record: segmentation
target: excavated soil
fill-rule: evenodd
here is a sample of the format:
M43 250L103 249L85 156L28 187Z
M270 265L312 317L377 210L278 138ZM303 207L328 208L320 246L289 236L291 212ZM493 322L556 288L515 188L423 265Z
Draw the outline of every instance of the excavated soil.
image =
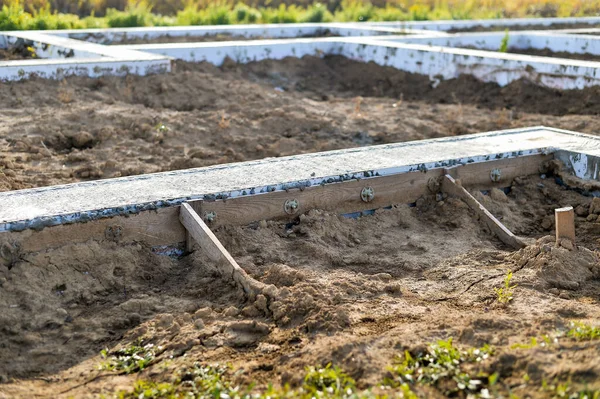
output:
M123 246L108 242L90 242L23 256L15 265L0 270L0 303L7 304L0 317L0 357L13 360L0 364L0 397L13 398L61 397L110 397L119 390L131 390L136 379L170 382L178 371L195 364L231 364L234 381L243 387L256 382L255 390L265 389L269 384L299 386L306 366L334 363L355 378L359 387L377 386L387 374L386 367L406 349L416 354L428 343L452 337L461 349L491 344L496 352L478 366L477 372L499 373L499 392L536 398L550 397L541 387L544 381L569 382L571 389L600 389L600 345L577 341L563 336L572 321L599 322L600 263L598 253L585 248L559 248L541 232L530 235L542 237L521 251L514 252L492 237L465 204L456 198L424 197L413 207L399 205L356 220L321 211L310 211L291 224L263 221L247 227L220 227L214 232L243 268L255 279L278 288L274 300L247 302L241 292L219 277L213 265L197 253L174 259L154 254L142 244ZM140 340L161 349L148 369L130 375L98 369L104 361L99 354L102 348L125 347ZM498 304L495 292L509 270L513 270L514 300L507 305ZM523 179L513 187L516 196L538 190L536 180ZM550 335L552 345L527 348L533 338ZM438 391L417 386L413 388L424 397L443 397ZM507 219L527 216L506 206Z
M452 337L461 349L491 344L497 351L475 370L490 374L497 372L502 396L542 398L553 396L542 388L545 382L568 382L573 389L600 389L600 347L596 341L578 341L564 336L573 321L599 325L600 274L598 262L600 202L562 187L551 175L516 179L507 192L496 190L473 194L511 229L528 240L529 246L516 253L494 238L462 201L451 198L421 198L414 207L400 205L355 219L314 210L290 224L264 221L245 227L221 227L214 232L251 277L278 288L274 300L250 302L199 253L173 259L153 253L144 243L121 245L106 241L76 244L32 254L22 254L17 262L0 266L0 398L67 398L110 397L119 390L131 390L136 380L171 381L176 372L196 362L231 364L234 381L244 386L254 381L259 391L270 384L298 386L306 366L331 363L345 369L361 387L379 385L395 355L420 352L429 343ZM58 83L40 79L0 84L0 190L7 190L194 167L277 156L543 124L595 134L600 130L598 89L559 92L523 80L502 88L465 77L441 83L434 89L424 77L337 57L307 57L238 65L228 61L221 69L207 64L178 63L176 73L143 77L70 78ZM99 369L102 349L124 348L140 339L161 349L148 369L128 375ZM576 207L578 240L575 245L554 246L552 211L560 205ZM501 287L509 269L517 286L510 304L499 304L494 289ZM549 335L553 344L527 347L531 339ZM443 397L438 391L414 386L421 397Z
M521 49L509 48L508 52L510 53L530 55L548 57L562 58L578 60L591 61L600 61L600 56L598 55L587 53L572 53L563 51L559 52L553 51L547 48L541 49L535 49L531 48L525 49Z
M0 61L22 60L27 59L37 58L35 55L28 51L23 51L15 49L0 49Z
M467 76L443 82L434 88L427 78L380 66L352 61L342 57L305 57L238 65L230 61L220 68L204 63L177 63L175 72L167 75L90 78L72 77L59 82L38 79L0 84L0 191L187 168L319 151L456 135L524 126L545 125L594 134L600 132L600 88L566 91L542 88L524 79L504 87L480 82Z

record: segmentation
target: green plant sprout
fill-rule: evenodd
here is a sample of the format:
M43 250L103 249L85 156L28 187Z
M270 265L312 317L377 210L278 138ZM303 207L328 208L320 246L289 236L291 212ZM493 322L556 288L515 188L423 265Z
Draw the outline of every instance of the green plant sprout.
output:
M508 51L509 35L509 31L510 30L506 29L500 45L499 52L505 53Z
M513 300L514 290L518 285L511 285L511 280L513 276L512 271L509 271L506 276L504 280L504 286L500 288L493 288L497 296L497 301L502 304L507 304Z

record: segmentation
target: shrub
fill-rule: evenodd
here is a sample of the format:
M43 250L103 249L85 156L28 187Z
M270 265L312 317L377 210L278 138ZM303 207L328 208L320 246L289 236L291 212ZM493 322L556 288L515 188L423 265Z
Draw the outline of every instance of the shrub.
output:
M287 6L284 4L280 4L278 8L274 9L270 8L261 8L262 20L265 23L296 23L300 20L299 16L300 12L299 8L294 5Z
M27 29L31 19L31 15L28 13L26 13L21 3L17 0L11 0L8 5L3 5L0 11L0 31L7 31L16 30Z
M387 4L385 8L376 9L373 19L379 21L407 21L410 17L405 11L400 8L395 7Z
M342 22L342 21L355 22L362 22L367 21L372 19L375 14L375 8L370 1L364 2L357 0L342 0L340 7L340 11L336 12L336 20Z
M325 5L321 3L315 3L307 8L306 13L302 19L302 22L318 23L319 22L329 22L333 21L333 15L329 11Z
M108 27L137 27L152 26L154 16L151 12L151 7L146 0L141 0L137 1L133 0L129 0L126 8L123 12L113 8L108 9L106 17Z
M205 14L204 20L204 24L211 25L227 25L232 22L232 18L230 18L230 6L223 2L218 2L214 3L210 3L208 7L204 10Z
M261 17L260 11L254 8L248 6L240 2L234 7L233 12L234 17L236 22L241 23L256 23Z
M187 25L203 25L204 21L202 13L198 10L198 6L190 2L185 7L183 10L178 12L176 16L176 24L184 26Z

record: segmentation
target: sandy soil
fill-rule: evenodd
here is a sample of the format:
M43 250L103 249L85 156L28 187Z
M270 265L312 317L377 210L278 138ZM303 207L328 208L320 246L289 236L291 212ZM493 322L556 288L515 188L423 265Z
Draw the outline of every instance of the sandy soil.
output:
M539 87L528 81L519 81L503 88L466 77L443 82L434 89L426 78L371 64L363 64L338 57L306 58L238 65L229 62L221 68L205 64L178 63L175 74L141 77L70 78L58 83L38 79L22 82L0 83L0 191L163 171L310 152L456 135L540 124L595 134L600 130L600 97L598 88L563 92Z
M215 233L245 270L258 280L277 287L276 299L249 303L199 252L177 259L157 255L142 243L124 247L110 242L90 242L22 256L15 264L0 266L0 359L12 359L0 362L0 398L111 397L119 390L131 390L136 380L168 381L195 362L232 364L231 380L243 385L256 381L259 391L270 383L300 385L305 366L332 363L346 370L362 388L380 384L395 356L407 350L416 356L430 343L451 337L461 349L493 344L496 353L476 366L472 375L499 373L498 389L504 397L552 397L540 387L546 382L569 382L571 389L600 389L599 341L578 341L564 336L572 321L599 324L600 263L597 258L600 202L565 189L548 176L516 179L508 192L473 193L512 230L532 240L530 246L514 253L492 237L463 202L452 198L421 198L414 207L401 205L353 220L314 210L290 224L264 221L247 227L220 227ZM57 84L38 79L0 85L0 187L4 190L207 165L299 153L543 124L592 133L600 131L598 89L568 92L543 89L521 80L503 89L464 77L432 88L425 78L337 57L307 58L218 67L179 63L176 73L159 76L91 79L71 78ZM100 369L100 350L122 348L140 340L160 347L148 369L128 375ZM576 206L579 248L557 247L547 235L553 232L552 209L565 204ZM515 295L508 305L499 304L494 288L500 288L508 270L514 271ZM423 397L446 397L445 387L412 386ZM548 345L530 345L531 338L551 337Z
M600 389L600 346L563 337L571 321L599 321L600 264L598 254L583 247L571 250L554 246L554 240L543 231L528 233L539 240L521 251L512 252L491 236L465 204L454 198L420 198L415 208L401 205L353 220L322 211L310 211L292 225L265 221L246 227L223 227L216 230L217 236L246 270L256 279L279 288L274 301L249 303L234 288L218 277L212 265L197 253L177 260L153 254L142 245L123 246L94 242L28 255L10 269L1 269L0 302L8 305L1 317L0 357L14 360L0 365L0 397L96 397L130 389L136 379L171 381L176 372L198 361L204 364L229 363L238 373L231 377L241 385L257 382L257 389L264 389L269 383L299 385L306 366L333 362L356 379L359 387L376 386L387 374L386 367L406 349L416 354L428 343L452 337L460 348L494 345L494 355L478 366L477 373L500 373L500 393L512 392L520 397L551 397L540 388L544 381L570 381L572 389ZM99 370L101 348L121 347L141 339L162 349L149 369L129 375ZM496 192L489 194L491 203L502 206L506 221L527 218L525 211L511 207L513 199L525 197L532 206L541 206L556 200L540 196L537 177L515 181L506 201ZM513 300L507 307L496 302L495 288L500 287L508 269L514 272L513 283L518 284ZM582 242L596 241L597 220L588 221L581 211L577 221ZM444 397L442 388L414 386L423 397ZM532 339L551 336L549 345L527 347ZM549 178L543 182L552 194L564 191ZM588 198L575 198L590 211Z

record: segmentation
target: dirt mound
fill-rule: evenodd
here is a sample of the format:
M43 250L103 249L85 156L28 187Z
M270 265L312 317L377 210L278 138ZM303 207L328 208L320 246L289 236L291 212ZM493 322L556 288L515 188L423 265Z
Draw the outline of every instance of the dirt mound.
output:
M555 115L576 114L591 114L595 115L600 113L600 87L594 87L581 90L568 90L564 91L540 87L536 83L523 79L515 81L504 87L491 83L484 83L469 75L463 75L458 78L442 81L435 89L426 76L404 72L391 67L380 66L372 62L366 63L357 62L341 56L327 56L323 58L306 56L301 59L289 57L279 61L267 60L248 64L243 67L244 74L251 78L267 81L286 90L314 92L316 96L325 99L332 93L379 97L390 97L411 101L423 101L442 104L472 104L482 107L494 109L506 108L526 112Z
M123 332L158 314L174 311L192 312L208 300L222 296L225 301L233 299L235 304L237 293L219 279L212 268L202 266L202 261L191 257L181 261L153 254L148 247L137 244L128 246L90 241L84 244L69 245L59 249L21 256L10 269L0 265L0 303L6 306L0 314L0 358L14 360L0 363L0 376L25 377L42 373L55 372L93 355L121 338ZM209 284L214 296L206 294Z
M561 241L560 246L555 245L555 236L544 236L533 245L527 247L511 255L507 258L516 264L518 269L532 269L547 287L575 290L588 280L600 278L600 254L581 246L575 246L568 240Z

